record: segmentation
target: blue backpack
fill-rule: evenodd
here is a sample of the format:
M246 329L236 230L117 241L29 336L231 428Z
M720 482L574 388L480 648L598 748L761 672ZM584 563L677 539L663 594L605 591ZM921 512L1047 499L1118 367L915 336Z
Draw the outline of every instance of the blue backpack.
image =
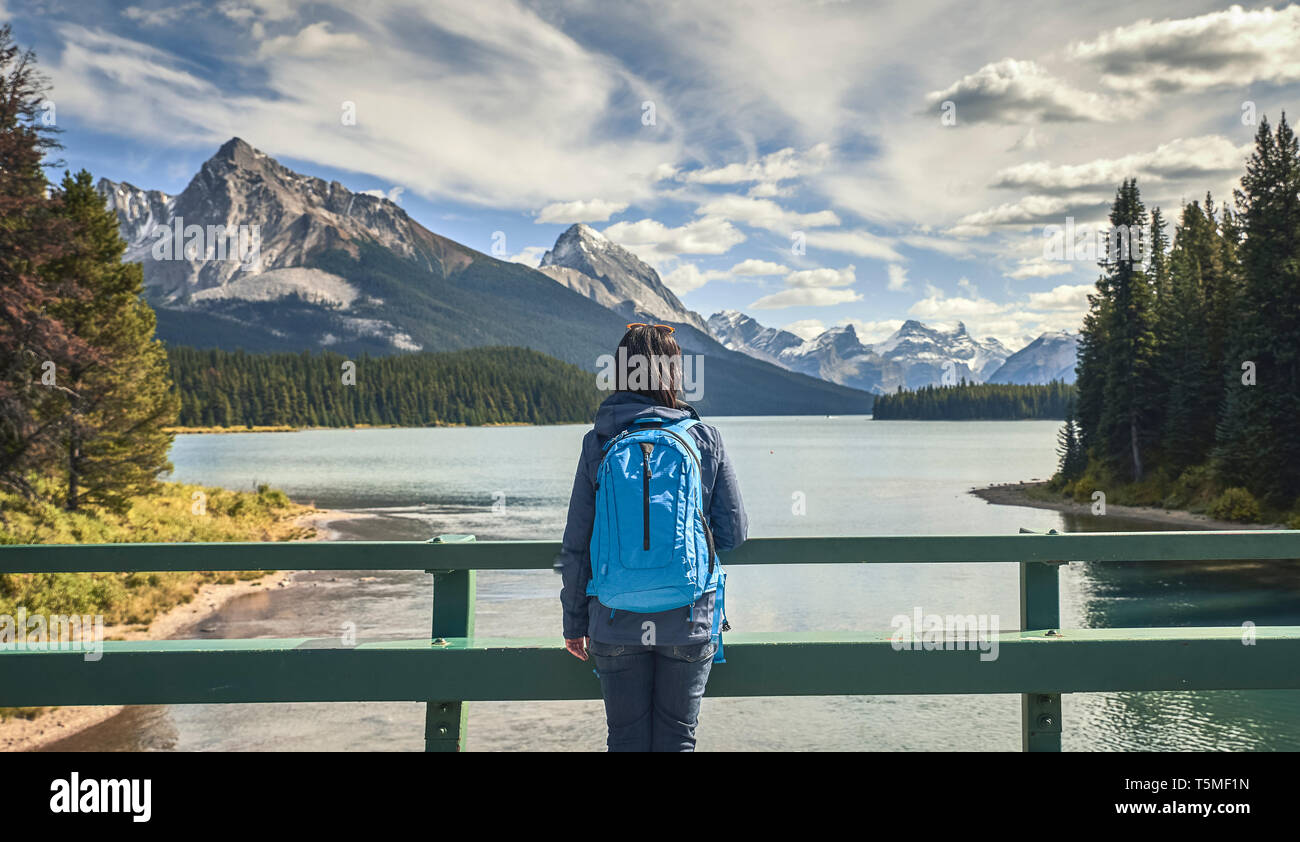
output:
M668 424L658 417L636 419L630 427L607 441L596 474L595 516L590 547L592 575L586 592L611 609L640 613L651 613L692 606L703 594L716 589L712 634L716 649L715 662L722 662L721 632L727 628L723 606L725 574L716 556L711 531L704 515L700 454L687 430L699 422L690 418Z

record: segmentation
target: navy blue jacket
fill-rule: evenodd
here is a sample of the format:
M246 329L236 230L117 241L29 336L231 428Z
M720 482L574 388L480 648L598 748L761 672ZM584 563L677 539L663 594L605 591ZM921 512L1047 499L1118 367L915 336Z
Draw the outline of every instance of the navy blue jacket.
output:
M591 574L589 549L595 513L595 479L605 441L627 428L636 417L657 416L671 423L687 417L700 418L694 409L684 404L682 409L668 408L636 393L618 391L603 401L597 412L593 429L585 435L572 491L561 556L556 562L562 574L563 635L567 640L587 637L605 643L640 644L643 633L642 623L649 620L655 623L657 645L680 645L705 642L711 634L714 596L710 591L692 607L648 614L620 611L614 613L586 593ZM711 426L700 422L689 429L701 454L703 502L718 552L736 548L747 538L747 521L735 473L726 458L720 433Z

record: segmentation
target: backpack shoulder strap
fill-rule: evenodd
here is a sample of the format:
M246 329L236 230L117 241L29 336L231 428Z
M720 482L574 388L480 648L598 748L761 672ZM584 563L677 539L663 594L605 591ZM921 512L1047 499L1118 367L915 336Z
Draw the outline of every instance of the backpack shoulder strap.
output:
M684 432L699 423L700 423L696 418L686 417L670 424L669 427L680 432Z
M677 433L680 438L685 442L690 449L698 461L701 457L698 446L693 436L690 436L687 431L700 422L696 419L687 417L666 426L663 429Z

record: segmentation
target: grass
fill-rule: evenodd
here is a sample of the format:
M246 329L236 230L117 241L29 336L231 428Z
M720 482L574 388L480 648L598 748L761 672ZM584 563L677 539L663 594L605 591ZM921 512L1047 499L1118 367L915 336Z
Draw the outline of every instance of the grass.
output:
M70 513L44 499L30 500L0 491L0 544L70 543L272 541L310 538L313 531L294 522L312 508L294 503L282 492L261 485L255 493L176 483L161 483L155 493L138 498L125 513L94 509ZM261 578L267 571L227 572L189 572L79 573L40 573L0 574L0 615L14 616L21 605L30 614L103 614L105 624L147 627L155 617L178 605L191 602L202 585ZM45 708L0 708L0 722L9 717L36 718ZM38 491L53 491L53 486L38 483Z

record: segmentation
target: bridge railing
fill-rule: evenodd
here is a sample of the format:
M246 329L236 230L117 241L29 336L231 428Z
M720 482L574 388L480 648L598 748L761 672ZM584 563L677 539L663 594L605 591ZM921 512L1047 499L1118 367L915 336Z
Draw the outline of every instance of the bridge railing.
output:
M282 570L424 570L434 576L432 623L430 638L344 643L337 639L106 641L101 660L87 661L79 650L0 647L0 706L426 700L426 750L457 750L465 746L468 701L597 699L601 692L590 668L565 653L558 635L541 639L479 637L474 632L476 570L551 569L560 546L552 542L477 542L470 536L444 536L431 542L329 542L0 546L0 573ZM712 671L709 696L760 696L1015 693L1022 697L1022 747L1028 751L1061 750L1062 694L1083 692L1300 688L1300 627L1060 629L1059 566L1072 561L1209 562L1300 558L1300 530L1238 531L752 539L722 559L726 565L826 563L938 563L1007 562L1019 564L1020 629L995 633L997 658L985 660L968 635L934 650L902 651L890 632L727 633L726 662Z

